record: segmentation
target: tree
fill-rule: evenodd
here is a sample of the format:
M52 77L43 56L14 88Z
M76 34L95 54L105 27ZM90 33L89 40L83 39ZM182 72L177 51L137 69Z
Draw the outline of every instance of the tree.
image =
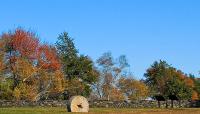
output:
M66 82L65 95L66 93L68 97L75 95L80 95L89 96L89 95L91 91L91 86L96 82L98 75L98 73L94 66L93 62L88 56L80 55L78 53L77 49L76 49L72 38L70 38L67 32L63 32L63 33L59 35L58 40L56 43L56 48L60 59L62 64L62 69L64 73ZM82 87L73 84L78 84L84 86Z
M36 100L40 99L41 96L48 91L53 87L55 88L52 83L54 78L55 79L61 81L62 78L55 75L58 72L60 72L60 64L55 51L57 51L53 47L46 44L41 44L35 34L29 31L26 31L20 28L19 28L11 32L5 33L1 36L0 43L0 44L4 44L3 45L2 49L4 50L5 54L1 60L3 60L3 64L5 64L4 74L3 75L13 81L12 86L13 95L17 98L16 99Z
M111 101L124 101L125 97L123 92L118 88L112 88L110 98Z
M195 101L195 100L199 100L199 94L195 91L193 91L192 94L192 100Z
M99 65L100 76L96 85L96 87L95 87L98 94L101 99L103 98L104 99L110 100L112 93L112 91L117 89L117 85L118 81L119 80L121 76L126 75L124 74L125 68L127 68L129 66L127 62L127 60L125 56L123 55L118 58L117 61L114 60L111 53L109 52L105 53L97 60L98 67Z
M200 81L197 79L195 79L195 85L194 90L197 94L198 95L198 99L200 99Z
M174 96L178 98L175 100L188 100L192 98L192 89L190 88L183 82L179 79L177 78L179 77L174 76L172 79L166 82L166 91L165 91L163 96L165 96L165 98L172 96ZM173 97L169 100L171 100L171 106L173 109L173 103L174 99Z
M174 68L166 62L160 60L160 62L154 62L154 63L147 71L147 73L145 73L146 81L145 81L151 90L153 96L157 95L161 95L162 96L166 99L168 99L172 96L174 96L178 98L178 100L188 100L192 98L192 92L194 85L194 81L181 71ZM172 101L172 107L173 105L173 99L171 99Z
M199 100L200 98L200 82L198 78L195 78L195 76L191 74L189 74L190 79L193 80L194 87L193 88L192 100Z
M37 60L37 69L39 85L40 92L39 93L36 97L36 99L40 98L42 95L46 94L51 95L51 93L55 94L56 93L61 94L64 90L64 76L61 70L61 66L60 61L57 55L56 50L53 46L49 46L45 44L44 44L39 47L39 48Z
M4 71L6 67L5 63L4 62L4 58L6 53L5 52L4 46L5 46L4 42L2 40L0 43L0 99L4 99L9 100L13 98L12 93L12 91L11 86L13 85L11 80L8 80L4 75Z
M122 77L121 79L120 77L119 83L118 85L120 89L125 95L126 96L127 96L129 100L142 100L146 98L147 98L149 91L148 93L148 88L144 83L139 81L132 78L126 78Z
M4 59L6 52L5 54L5 50L4 46L5 48L5 43L2 41L0 41L0 79L4 78L2 76L4 72L5 66ZM1 79L0 81L2 81Z
M167 80L169 80L169 78L173 75L170 75L171 73L170 69L169 71L170 65L165 61L161 61L161 59L158 63L157 61L153 63L149 69L147 69L147 71L144 75L146 78L145 83L149 86L151 93L151 94L156 95L154 94L159 94L163 95L165 91L165 85Z
M56 43L56 45L57 53L58 53L60 60L61 58L62 68L65 74L65 78L70 80L71 79L72 79L75 73L75 70L78 63L77 64L78 54L78 50L76 49L72 38L70 38L67 32L64 32L60 34Z

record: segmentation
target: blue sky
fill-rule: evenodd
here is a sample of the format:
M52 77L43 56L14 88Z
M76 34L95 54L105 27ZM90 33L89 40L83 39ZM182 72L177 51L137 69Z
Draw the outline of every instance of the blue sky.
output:
M64 31L69 32L70 36L74 38L77 47L80 53L88 55L94 59L96 59L107 51L111 51L115 57L125 53L131 66L131 70L137 79L143 78L144 71L156 60L163 59L177 68L182 70L186 73L194 73L197 77L200 69L200 6L200 1L190 0L31 0L2 0L0 3L0 31L5 32L20 26L35 31L43 42L47 42L52 44L55 43L58 34Z

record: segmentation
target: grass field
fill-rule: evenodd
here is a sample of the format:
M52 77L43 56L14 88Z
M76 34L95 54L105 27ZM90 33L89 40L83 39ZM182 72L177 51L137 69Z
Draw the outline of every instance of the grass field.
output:
M113 114L146 114L200 114L200 109L167 109L123 109L99 108L91 108L89 114L108 114L106 113ZM28 107L26 107L21 108L0 108L0 114L69 114L66 110L65 108L49 108L33 107L35 108Z

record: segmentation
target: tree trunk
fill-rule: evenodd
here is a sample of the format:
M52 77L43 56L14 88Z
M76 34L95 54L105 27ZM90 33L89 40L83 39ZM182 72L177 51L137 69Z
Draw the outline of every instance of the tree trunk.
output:
M171 101L171 108L175 107L174 106L174 103L172 99Z
M160 108L161 107L160 102L158 99L158 107Z
M168 108L168 101L166 99L166 108Z
M18 85L18 81L16 76L17 75L13 74L13 85L12 89L14 92L14 90L17 86Z
M52 80L50 80L46 88L37 94L34 99L36 101L40 100L41 96L45 94L50 87L52 83Z
M179 108L181 108L181 100L179 100Z
M98 96L99 94L99 98L102 99L102 96L100 88L100 84L98 84L96 85Z
M107 98L108 101L110 101L110 95L108 95Z

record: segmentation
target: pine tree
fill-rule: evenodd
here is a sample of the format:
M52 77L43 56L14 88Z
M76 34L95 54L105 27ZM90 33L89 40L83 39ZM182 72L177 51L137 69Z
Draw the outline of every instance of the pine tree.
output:
M90 94L91 90L90 86L96 81L98 74L96 70L94 68L93 61L87 56L81 55L81 56L79 55L72 38L70 37L69 36L67 32L63 32L63 33L59 35L58 40L56 43L56 48L60 59L62 64L62 69L64 73L66 82L65 93L67 93L67 97L69 97L75 95L82 95L87 96ZM78 83L78 87L77 85Z
M65 74L65 78L71 80L74 76L75 74L74 69L76 68L76 64L78 57L78 50L76 49L72 38L70 38L67 32L63 32L63 33L59 35L58 40L56 43L56 45L57 51L62 63L63 67L62 67Z

